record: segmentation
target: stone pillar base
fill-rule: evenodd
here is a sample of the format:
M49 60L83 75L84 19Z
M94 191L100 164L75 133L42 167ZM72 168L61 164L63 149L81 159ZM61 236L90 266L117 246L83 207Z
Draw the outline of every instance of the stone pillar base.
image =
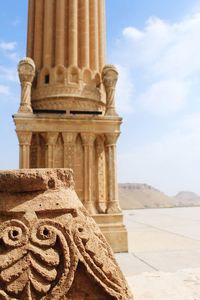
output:
M93 215L93 218L99 226L101 230L101 231L110 245L112 249L115 253L120 252L128 252L128 236L126 228L123 223L123 214L119 213L121 214L99 214Z

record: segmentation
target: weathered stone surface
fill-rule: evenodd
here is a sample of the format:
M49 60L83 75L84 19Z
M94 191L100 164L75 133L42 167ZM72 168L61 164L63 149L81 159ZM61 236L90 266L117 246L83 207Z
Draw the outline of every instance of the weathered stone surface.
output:
M51 299L80 300L110 300L114 299L121 300L132 299L123 275L114 259L112 251L94 220L90 217L75 193L72 171L67 169L41 169L35 170L7 171L0 173L0 299L27 300Z
M90 214L97 219L103 221L100 225L110 243L115 251L128 251L127 232L123 222L123 216L119 205L118 196L116 161L116 147L122 121L116 112L115 103L115 92L118 76L116 68L112 65L106 65L105 28L105 0L59 0L53 1L49 0L29 0L27 46L27 57L20 62L18 68L22 90L20 107L18 113L14 115L14 120L20 148L20 168L24 169L33 168L73 168L77 193L79 198Z

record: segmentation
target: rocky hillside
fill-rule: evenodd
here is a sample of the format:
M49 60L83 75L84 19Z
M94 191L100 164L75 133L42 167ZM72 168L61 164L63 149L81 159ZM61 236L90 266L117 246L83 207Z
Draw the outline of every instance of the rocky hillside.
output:
M200 196L192 192L187 191L183 191L179 192L176 196L172 197L168 196L151 186L146 184L132 183L125 183L123 184L119 184L119 198L122 209L157 208L181 207L194 206L200 206Z
M200 206L200 196L192 192L186 191L181 191L174 197L175 205L179 207L180 206Z
M149 208L157 208L162 207L166 208L169 207L174 207L174 199L168 196L156 189L146 184L130 183L126 183L124 184L119 184L119 198L122 209L128 209Z

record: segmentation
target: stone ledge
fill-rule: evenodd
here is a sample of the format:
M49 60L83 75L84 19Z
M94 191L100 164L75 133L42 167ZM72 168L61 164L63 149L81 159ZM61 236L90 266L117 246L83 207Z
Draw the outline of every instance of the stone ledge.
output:
M5 171L0 172L0 192L18 193L23 192L30 192L45 191L51 189L56 189L64 187L74 189L73 172L71 169L21 169L23 170Z

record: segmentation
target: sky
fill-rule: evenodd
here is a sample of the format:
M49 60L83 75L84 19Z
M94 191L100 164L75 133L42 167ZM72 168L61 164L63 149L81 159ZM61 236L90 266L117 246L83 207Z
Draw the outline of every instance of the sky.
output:
M199 172L200 164L200 41L200 0L189 0L164 1L158 0L106 0L107 30L107 62L116 65L119 71L119 77L116 100L118 114L124 118L118 145L118 182L127 182L147 183L170 195L174 195L182 190L188 190L200 194ZM20 88L16 71L18 61L25 56L27 21L27 0L8 0L0 2L0 169L13 169L18 168L18 143L13 122L11 117L18 109L20 98Z

